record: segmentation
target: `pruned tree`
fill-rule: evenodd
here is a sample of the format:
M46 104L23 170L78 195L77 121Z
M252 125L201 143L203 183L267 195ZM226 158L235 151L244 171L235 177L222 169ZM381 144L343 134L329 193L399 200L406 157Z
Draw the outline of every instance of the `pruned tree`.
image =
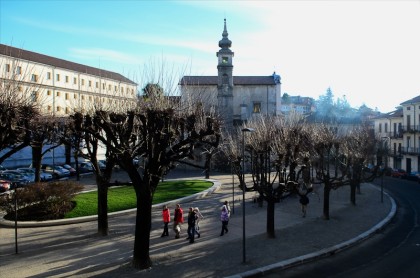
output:
M14 154L29 146L31 133L30 122L39 116L39 85L30 82L31 67L25 67L23 72L20 59L9 58L10 60L4 58L0 64L2 70L0 73L0 164L10 157Z
M297 193L298 189L297 175L296 172L298 166L303 163L305 158L309 156L308 144L309 138L304 120L300 115L291 112L289 115L279 118L261 118L254 122L248 123L255 127L255 132L249 135L250 139L250 147L252 154L252 158L254 187L259 193L261 198L267 202L267 233L269 237L275 237L274 217L275 207L275 203L293 194Z
M364 165L376 155L375 151L378 140L374 136L370 127L366 122L361 125L353 128L343 139L342 150L345 161L342 162L350 165L348 174L350 187L350 200L353 205L356 205L356 191L360 193L360 184L363 182L369 182L374 180L377 176L376 174L378 167L375 167L374 171L366 175L363 170Z
M258 191L259 195L259 202L267 201L267 235L271 238L275 237L274 217L275 208L274 204L298 191L298 184L296 178L296 169L300 163L303 163L305 157L309 156L308 143L309 139L305 124L302 117L293 113L291 113L283 118L262 116L249 121L246 126L241 126L235 134L230 134L225 140L222 148L231 163L234 172L238 177L240 181L240 187L244 190L250 190L245 184L242 166L247 161L251 166L251 170L253 182L252 190ZM240 133L251 128L255 131L246 135ZM244 149L241 150L242 143Z
M74 149L76 164L76 169L78 169L78 157L82 157L91 161L94 169L94 173L96 181L98 194L97 196L98 208L97 212L98 216L98 234L104 236L108 235L109 230L108 217L108 189L112 175L113 169L116 164L115 157L110 150L106 147L106 164L105 169L101 170L98 163L98 150L106 145L102 144L98 137L102 135L100 127L94 124L91 114L84 115L79 112L77 112L70 116L71 121L67 128L68 132L67 137L73 139L69 141L75 144L71 145Z
M275 203L284 197L285 189L279 182L279 172L275 170L276 166L279 162L276 158L276 153L275 142L276 138L279 134L278 125L276 125L276 119L263 116L252 120L246 125L255 129L254 131L245 137L250 139L247 142L247 148L251 156L251 167L252 171L253 187L259 194L259 203L262 205L263 200L267 202L267 221L266 226L267 236L271 238L275 238L274 221L274 213Z
M190 156L193 152L195 147L211 136L220 137L220 127L215 116L211 114L191 108L181 108L169 98L156 98L152 96L145 101L140 99L137 109L123 113L117 113L106 111L96 111L91 119L92 125L102 132L92 133L107 149L116 160L120 167L126 171L135 189L137 200L137 210L133 259L132 263L134 267L143 269L151 267L152 263L149 255L152 203L154 193L163 174L174 167L174 163ZM141 157L143 161L142 168L138 169L133 163L133 158Z
M191 107L199 111L204 111L213 115L217 105L217 89L210 87L192 83L188 79L184 78L179 83L183 85L180 99L182 107ZM213 157L219 153L220 151L218 138L214 137L209 137L199 145L191 158L179 161L180 164L184 164L198 169L202 169L205 174L205 178L210 178L210 173L212 166ZM204 163L201 163L201 157L204 157Z
M38 182L40 181L40 171L43 157L47 153L52 151L62 145L62 139L65 125L66 127L67 120L66 118L62 118L51 116L45 116L40 116L32 120L30 124L30 129L31 133L30 138L30 143L32 150L32 166L35 170L35 181Z
M340 128L342 126L335 126L321 123L312 126L311 133L312 150L315 157L313 165L316 172L316 180L314 183L324 184L323 197L323 215L324 219L329 220L330 192L344 185L348 184L348 173L350 165L349 163L342 163L343 156L342 155L343 134Z

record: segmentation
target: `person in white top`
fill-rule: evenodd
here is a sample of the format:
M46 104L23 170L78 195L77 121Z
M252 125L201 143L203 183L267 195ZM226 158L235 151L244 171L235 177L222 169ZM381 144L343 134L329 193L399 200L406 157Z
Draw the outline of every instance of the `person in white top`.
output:
M230 217L231 209L230 208L229 203L230 202L226 201L224 202L224 206L225 206L229 217Z
M201 234L200 236L200 230L199 223L203 218L204 220L204 218L200 211L198 207L196 207L195 206L194 211L196 214L196 218L195 233L196 233L198 238L200 238Z

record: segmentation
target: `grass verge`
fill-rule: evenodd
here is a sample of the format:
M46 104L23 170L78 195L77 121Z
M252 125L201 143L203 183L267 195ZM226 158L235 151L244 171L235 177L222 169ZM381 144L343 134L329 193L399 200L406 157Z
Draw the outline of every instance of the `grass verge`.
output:
M180 198L194 194L210 188L213 184L212 182L197 180L178 180L174 181L166 181L159 184L153 198L153 204L156 204ZM136 198L133 186L122 186L120 187L115 187L109 188L108 195L108 212L113 212L136 208ZM76 205L73 210L66 214L64 218L71 218L95 215L97 214L97 191L92 191L79 194L73 199Z

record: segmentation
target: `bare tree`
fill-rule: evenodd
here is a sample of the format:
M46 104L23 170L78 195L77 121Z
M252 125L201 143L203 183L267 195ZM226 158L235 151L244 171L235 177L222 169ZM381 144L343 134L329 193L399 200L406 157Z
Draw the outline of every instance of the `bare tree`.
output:
M30 144L32 148L32 166L35 170L35 181L38 182L40 181L40 171L43 157L46 154L61 146L63 142L61 140L67 120L66 118L55 117L51 116L47 116L43 115L31 120L30 129L31 133L30 138Z
M71 120L67 128L67 140L74 150L77 172L78 170L78 158L82 157L90 160L93 166L98 192L98 234L104 236L108 235L109 230L108 219L108 189L112 175L113 169L116 164L115 157L111 152L98 138L102 131L99 126L94 124L92 119L92 115L84 115L78 112L71 115ZM98 150L104 147L106 148L106 164L105 169L100 169L98 161Z
M10 157L14 154L29 146L31 133L30 128L30 121L38 117L40 105L39 86L36 82L37 75L31 76L31 67L22 67L22 62L18 59L7 57L1 60L0 65L1 70L0 73L0 159L0 164Z
M274 217L275 203L297 192L298 188L296 170L299 164L302 164L309 154L308 147L309 136L306 130L306 126L302 117L292 113L285 117L267 118L262 117L256 121L252 121L249 125L255 127L255 131L250 136L250 147L252 154L252 174L254 182L254 188L259 192L261 200L267 201L267 233L269 237L275 237Z
M316 180L314 183L324 184L323 199L323 215L324 219L329 220L330 191L344 185L348 185L348 175L350 164L348 163L342 163L343 157L341 147L342 149L344 135L341 129L341 126L328 125L323 123L320 123L312 126L312 131L311 138L313 154L315 155L314 166L316 173Z
M349 164L349 170L348 174L350 187L350 199L352 204L356 206L356 189L360 194L360 184L363 182L370 182L376 177L377 167L368 175L364 174L363 168L367 163L375 154L375 149L378 141L374 136L371 129L367 123L365 123L352 129L344 138L341 150L342 150L344 158L343 163Z
M267 235L271 238L275 237L274 217L275 207L275 203L297 192L298 188L298 184L296 178L296 169L300 163L303 163L305 157L309 156L308 144L309 136L306 130L306 125L301 116L293 113L285 117L269 117L263 116L252 119L247 123L246 127L254 129L254 132L240 138L241 132L246 126L242 126L235 134L230 134L225 138L222 149L228 158L232 166L234 172L238 177L240 181L240 187L244 190L251 190L245 186L242 165L245 162L250 162L253 182L252 190L258 191L259 195L259 202L267 201ZM244 150L241 150L241 144L244 144Z
M179 84L182 85L181 98L181 107L196 107L197 110L203 110L214 115L217 105L217 89L210 86L203 86L199 84L195 84L191 81L185 78L183 78ZM210 172L211 170L213 157L220 152L219 143L214 136L213 138L209 138L199 146L197 148L192 159L185 159L179 162L196 168L204 170L205 178L210 178ZM200 157L204 157L204 164L199 162L203 161Z
M207 138L212 136L219 137L219 125L214 116L197 107L181 107L170 98L162 98L152 94L146 98L140 98L137 109L123 113L118 113L102 110L97 110L90 119L92 127L101 132L90 132L90 134L99 140L107 149L112 157L114 157L122 169L126 171L131 180L137 196L137 210L134 249L133 256L133 266L140 269L149 268L152 264L149 254L151 219L151 211L154 192L164 174L173 167L176 162L192 155L196 145L204 142ZM139 170L133 163L133 159L141 157L144 162ZM150 84L161 84L152 80Z

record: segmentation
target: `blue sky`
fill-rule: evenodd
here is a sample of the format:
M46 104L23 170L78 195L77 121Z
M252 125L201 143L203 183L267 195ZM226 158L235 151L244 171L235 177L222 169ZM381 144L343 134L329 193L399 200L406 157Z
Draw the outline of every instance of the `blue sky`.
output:
M103 1L29 0L0 0L0 43L120 73L140 83L146 67L164 60L169 72L174 75L216 75L218 41L222 38L223 18L227 18L227 26L234 53L234 75L270 75L275 71L282 76L282 91L292 95L310 96L316 99L330 86L335 97L344 97L355 107L365 104L384 112L392 111L399 103L420 95L420 1L388 0L353 1L349 0L245 1L145 1L137 0L125 1L107 0Z

